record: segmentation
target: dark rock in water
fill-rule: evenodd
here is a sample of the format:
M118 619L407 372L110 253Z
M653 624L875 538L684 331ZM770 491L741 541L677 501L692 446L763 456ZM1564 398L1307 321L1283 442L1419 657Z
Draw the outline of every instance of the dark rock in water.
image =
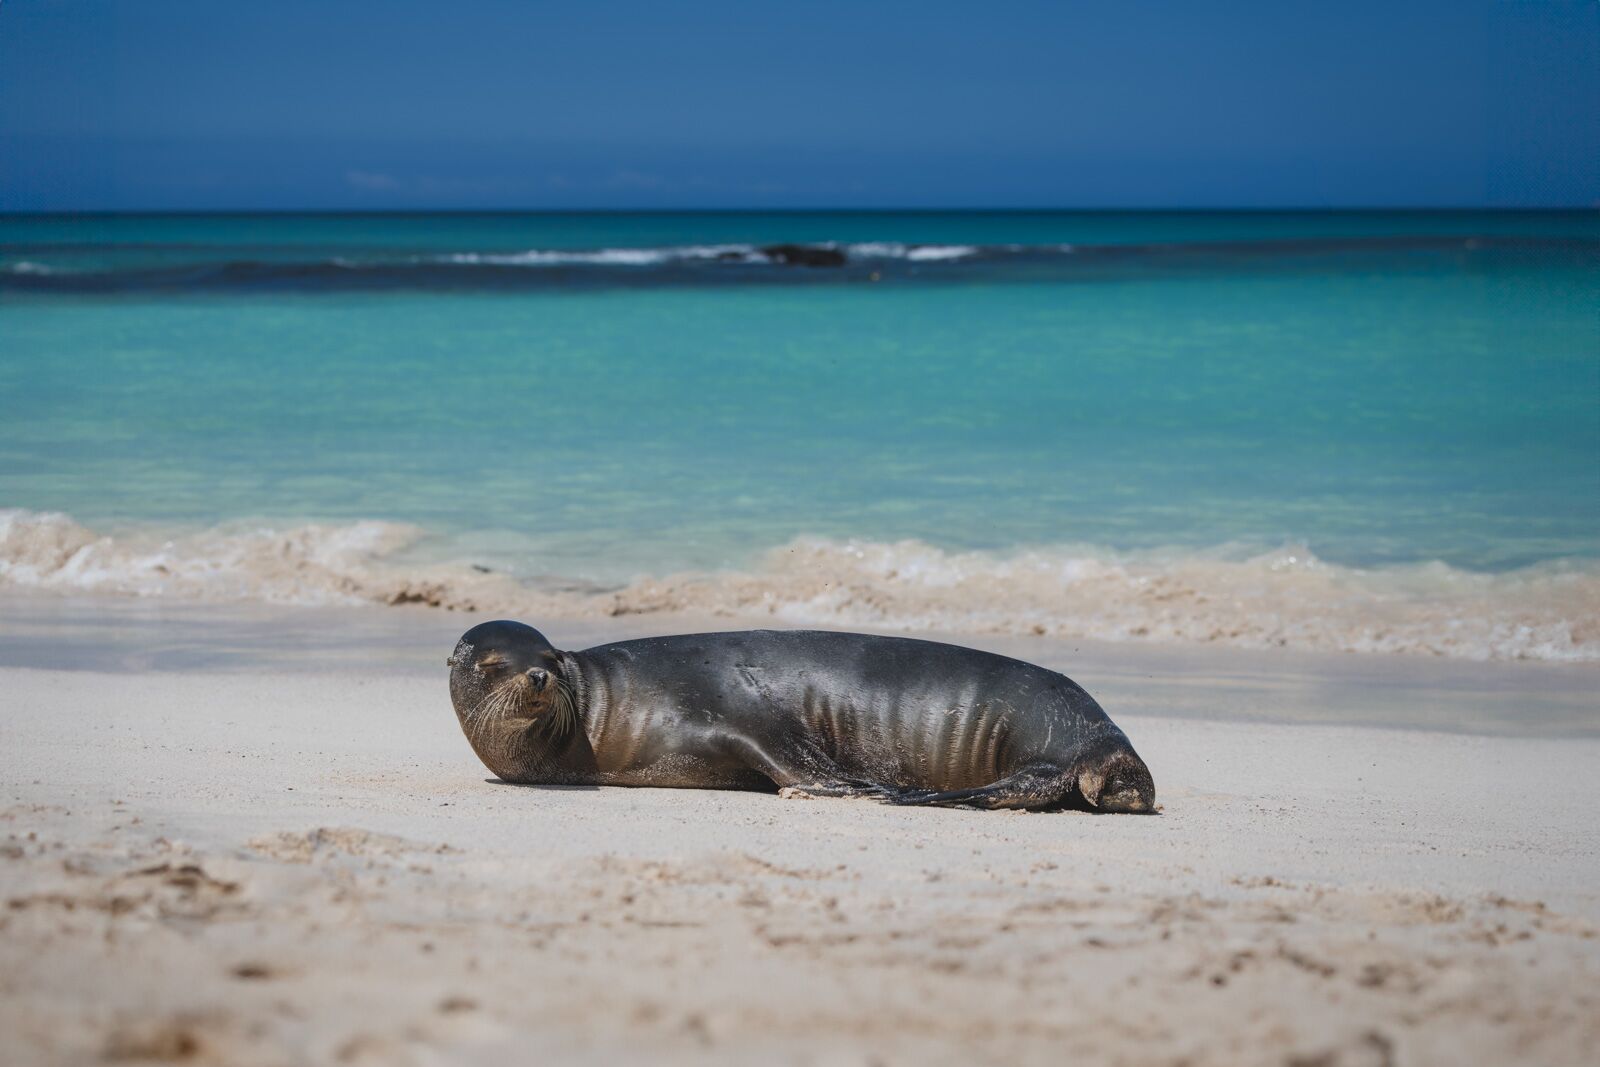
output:
M778 244L762 247L761 252L770 259L785 265L811 267L838 267L846 264L847 258L844 252L838 248L795 244Z

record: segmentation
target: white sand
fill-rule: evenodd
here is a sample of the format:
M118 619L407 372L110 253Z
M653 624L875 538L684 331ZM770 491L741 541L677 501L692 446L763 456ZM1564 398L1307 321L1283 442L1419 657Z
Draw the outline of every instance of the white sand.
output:
M0 627L0 663L49 662L52 669L0 666L0 1062L14 1065L146 1058L237 1064L689 1061L844 1064L1035 1062L1250 1064L1592 1063L1600 1037L1600 746L1582 676L1354 656L1336 662L1056 647L1050 656L1103 699L1153 769L1164 814L1152 817L898 809L860 801L787 801L759 793L514 787L490 781L460 736L446 698L442 657L467 619L434 613L119 616L117 642L69 609L19 622ZM1530 737L1203 719L1251 695L1290 718L1383 719L1383 707L1447 710L1456 691L1486 707L1509 700L1542 726ZM636 619L617 635L678 626Z

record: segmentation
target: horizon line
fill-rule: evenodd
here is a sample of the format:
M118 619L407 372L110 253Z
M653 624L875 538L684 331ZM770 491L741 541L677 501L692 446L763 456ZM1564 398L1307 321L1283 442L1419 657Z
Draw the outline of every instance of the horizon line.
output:
M658 207L527 207L481 208L428 207L382 208L180 208L0 209L0 218L172 216L211 217L309 215L332 216L392 216L435 215L487 216L508 215L655 215L894 214L917 215L948 214L1191 214L1239 214L1484 213L1539 214L1600 212L1600 202L1587 205L1551 206L1389 205L1294 206L1080 207L1041 206L1013 207Z

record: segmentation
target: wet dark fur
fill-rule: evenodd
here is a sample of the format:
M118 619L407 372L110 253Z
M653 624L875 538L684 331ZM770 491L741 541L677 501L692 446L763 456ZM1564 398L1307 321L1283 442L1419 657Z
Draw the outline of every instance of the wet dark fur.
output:
M450 660L452 701L472 747L496 776L516 782L781 789L785 795L875 797L895 803L1040 808L1080 802L1103 811L1148 812L1154 808L1153 778L1124 735L1085 691L1065 676L1025 662L967 648L918 640L817 631L756 631L670 636L614 643L576 652L556 651L537 630L520 623L499 620L474 627L463 636Z

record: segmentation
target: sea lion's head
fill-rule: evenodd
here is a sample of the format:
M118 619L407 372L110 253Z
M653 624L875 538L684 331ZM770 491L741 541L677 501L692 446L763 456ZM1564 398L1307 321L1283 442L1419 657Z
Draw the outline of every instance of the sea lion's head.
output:
M500 620L478 624L461 637L449 659L451 700L470 744L490 770L509 781L524 777L544 759L557 754L579 724L565 657L539 631L518 621Z

